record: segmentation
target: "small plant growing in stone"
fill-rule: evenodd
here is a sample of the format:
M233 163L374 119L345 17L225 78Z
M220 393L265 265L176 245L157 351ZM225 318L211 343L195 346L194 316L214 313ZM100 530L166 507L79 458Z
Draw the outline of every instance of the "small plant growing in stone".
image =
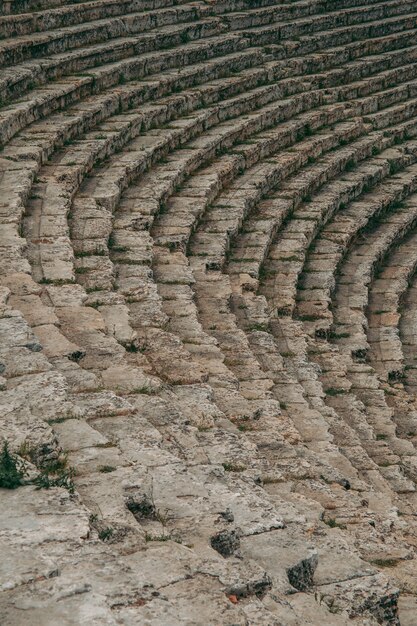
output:
M113 536L114 530L114 529L110 527L107 527L105 528L99 532L99 539L103 541L107 541Z
M378 567L393 567L398 564L398 560L396 559L377 559L372 561L372 564Z
M346 525L341 523L337 522L337 520L333 518L328 518L330 519L325 519L323 520L325 524L331 528L335 528L346 529Z
M57 475L53 476L47 471L43 471L34 479L33 484L36 485L37 489L48 489L52 487L61 487L65 488L72 494L75 490L75 486L72 479L73 479L75 472L73 468L70 468L65 470L60 471Z
M171 536L166 534L156 535L152 535L146 532L145 536L145 540L146 542L157 541L163 541L163 542L167 541L171 539Z
M228 472L242 472L246 470L246 466L242 464L231 462L225 462L222 464L225 471Z
M40 468L40 472L32 482L36 487L38 489L48 489L54 487L62 487L68 490L72 494L75 490L75 486L73 482L73 478L75 475L75 469L68 466L67 454L61 454L56 458L43 463Z
M133 497L129 497L126 502L126 506L130 512L134 515L136 519L156 519L156 509L152 496L144 495L139 501L134 499Z
M250 431L254 430L254 427L250 420L248 416L244 416L236 418L231 418L231 420L237 427L239 431L244 432Z
M163 510L156 507L152 492L150 494L146 494L139 500L129 497L126 502L126 506L128 509L135 517L138 521L147 520L159 521L164 528L165 528L171 518L169 510Z
M197 428L199 432L207 432L211 430L212 428L212 426L204 425L199 425Z
M132 393L137 394L153 395L154 391L152 388L152 387L144 385L145 386L138 387L132 390Z
M10 453L9 449L8 442L4 442L0 457L0 488L15 489L23 484L23 480L25 473L23 462L19 462L16 456Z
M333 518L329 518L331 519L325 520L325 522L330 528L334 528L337 527L337 523L335 519Z
M346 392L346 390L342 388L330 387L332 388L329 388L325 389L325 393L329 396L333 396L344 395Z

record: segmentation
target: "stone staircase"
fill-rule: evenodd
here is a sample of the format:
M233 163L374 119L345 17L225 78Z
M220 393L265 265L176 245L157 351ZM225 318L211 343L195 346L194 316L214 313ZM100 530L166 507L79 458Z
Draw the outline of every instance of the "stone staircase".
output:
M417 7L414 0L130 0L4 0L0 9L0 441L25 468L23 484L14 490L0 488L1 624L8 626L224 625L237 626L415 626L417 613L416 558L417 397L416 356L417 119Z

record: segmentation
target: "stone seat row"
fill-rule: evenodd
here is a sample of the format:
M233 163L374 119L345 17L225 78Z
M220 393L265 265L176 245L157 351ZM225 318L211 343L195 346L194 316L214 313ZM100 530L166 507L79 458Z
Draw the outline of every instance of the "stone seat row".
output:
M369 303L367 309L367 341L369 345L369 361L382 379L391 383L395 386L402 383L403 377L407 375L404 370L404 358L399 330L399 322L404 299L408 288L415 272L414 244L415 236L412 231L409 236L405 238L397 250L393 251L384 262L384 267L374 273L373 281L369 286ZM380 296L384 292L384 297Z
M403 369L405 377L402 381L406 390L410 392L413 398L416 391L416 376L415 339L414 335L415 321L415 306L414 306L416 295L416 281L414 276L410 276L410 283L407 290L403 295L400 304L398 312L400 316L398 324L398 328L401 341L401 346L403 357ZM408 436L413 437L416 431L415 427L408 430Z
M110 288L114 279L111 272L108 276L110 283L102 282L106 275L105 273L106 261L101 256L93 257L100 246L104 253L107 243L107 238L112 234L113 239L110 251L112 257L115 262L132 263L149 263L151 259L148 255L151 248L140 232L136 235L131 231L126 231L136 218L129 208L130 215L125 217L122 211L120 218L116 217L115 230L111 231L112 227L107 211L97 207L93 210L86 212L86 202L81 199L75 202L73 213L73 226L79 234L74 236L81 237L83 232L93 233L77 244L77 248L80 252L77 267L84 268L78 279L91 291L96 291L97 289ZM101 214L103 218L104 233L95 229L88 229L89 220L93 220L96 224ZM152 220L151 215L143 223L143 206L138 220L148 229ZM271 149L275 145L271 143L271 137L267 137ZM155 204L155 209L158 210L160 199ZM141 187L146 194L146 182L144 188L142 183ZM100 302L100 293L97 291L97 298ZM144 311L141 311L143 324L143 317ZM150 174L151 180L154 174ZM175 175L175 170L171 171ZM84 230L87 225L87 231Z
M161 271L163 268L163 263L161 266ZM165 216L162 216L162 220L164 217ZM203 177L204 179L204 175L203 173Z
M132 1L124 0L98 0L86 2L69 2L59 6L51 6L39 7L30 11L5 15L3 11L0 18L0 38L6 38L27 35L49 31L54 31L58 29L99 20L126 16L132 13L141 13L143 17L143 29L147 30L151 21L155 20L157 26L163 25L165 16L169 18L170 12L164 13L165 8L175 12L181 4L186 4L187 0L180 2L174 2L174 0L136 0ZM214 11L208 5L206 9L207 13ZM163 22L158 22L161 18Z
M3 65L13 65L29 59L63 52L73 49L140 33L157 28L162 37L155 35L164 48L167 44L163 37L163 29L170 25L191 22L195 22L194 27L182 32L187 33L189 38L193 40L195 30L203 28L206 20L208 24L221 23L218 17L212 17L214 12L211 6L205 3L193 2L157 10L156 12L124 13L115 18L93 20L70 26L54 28L50 31L31 33L29 39L26 35L18 36L0 42L0 60ZM316 31L358 24L362 22L390 18L413 10L413 2L409 0L392 0L383 4L343 9L343 4L349 5L349 0L339 2L335 13L334 3L329 2L324 8L322 2L317 3L321 13L316 16L310 5L303 3L292 3L281 6L279 10L275 7L255 10L243 13L227 13L227 18L221 21L225 30L248 30L249 35L259 26L261 38L265 38L272 28L276 39L287 39ZM263 24L272 24L274 25L263 28Z
M346 291L347 287L340 286L338 268L361 229L366 233L373 223L384 218L384 212L395 208L414 188L414 178L411 170L402 174L401 172L378 187L378 194L371 193L369 198L352 203L338 215L323 229L308 256L299 284L297 313L301 319L305 320L304 325L310 329L310 334L322 336L339 337L338 343L352 344L354 337L347 329L343 332L331 326L333 319L330 309L331 298L336 279L339 290ZM352 355L361 354L365 358L367 347L362 345L350 348ZM353 318L344 315L344 319L354 322L359 313L356 309L351 311Z
M221 225L221 222L220 223ZM284 240L285 242L285 239ZM278 297L279 297L279 296L278 295Z
M83 257L81 257L80 260L80 266L83 265L85 265L85 262ZM84 271L82 275L80 272L80 278L83 279L83 277ZM116 248L116 255L118 255L118 252ZM114 247L117 248L117 245ZM105 237L104 240L105 242Z
M208 51L204 52L204 37L212 37L217 33L209 28L198 32L198 38L202 37L201 43L192 41L191 44L173 41L171 45L177 45L176 54L170 59L160 50L155 55L155 46L147 52L132 47L127 39L122 40L120 45L82 48L73 52L59 55L41 60L14 66L12 74L7 69L3 70L2 91L1 96L5 102L48 80L59 80L63 75L82 73L82 75L57 84L57 90L39 90L34 92L34 97L23 100L14 111L15 103L10 109L9 115L16 118L18 113L22 119L24 113L30 121L68 104L90 93L97 93L101 84L107 88L135 78L140 78L149 73L168 65L172 67L192 62L199 50L207 57ZM230 52L249 47L249 43L237 30L235 34L223 35L212 40L214 47L209 56L216 55L216 43L220 52L227 45ZM106 70L106 66L97 68L90 76L85 76L85 71L104 64L114 63ZM337 45L339 37L332 36L330 30L330 38L325 47ZM323 44L317 41L311 52L322 48ZM140 51L140 58L121 60L125 57L137 56ZM392 23L395 32L401 24ZM194 55L185 59L183 54ZM295 54L288 49L291 56ZM6 139L11 135L5 134Z
M116 110L116 107L129 108L136 101L143 99L145 93L147 93L148 83L145 85L140 85L139 89L135 88L123 88L119 87L113 97L108 97L104 96L102 101L95 102L95 99L91 99L92 110L88 108L85 110L84 105L80 107L82 115L90 125L96 119L104 118ZM12 108L8 116L7 113L3 119L3 141L5 141L39 115L42 110L45 115L48 111L48 105L44 110L45 102L39 110L39 105L35 103L35 109L33 109L29 101L29 109L25 111L25 105L21 110ZM65 135L70 138L74 131L70 118L66 114L55 119L61 123L64 123L64 128L69 125L68 131L63 130L61 136L64 141ZM171 83L172 87L180 86L184 78L189 81L190 77L187 78L188 73L175 76L175 81ZM250 66L260 60L262 56L253 52L246 61ZM230 60L232 63L230 70L242 66L238 58L232 56ZM84 82L88 79L83 79L83 83L82 88L77 90L75 95L77 99L83 92ZM76 130L80 133L79 125L83 123L76 117ZM119 97L124 90L126 99ZM169 80L165 86L165 90L170 88ZM201 80L201 76L196 75L197 82ZM213 61L213 71L215 71L216 63ZM219 62L217 64L217 76L219 72ZM93 113L94 117L90 118ZM279 66L277 69L279 73ZM224 73L224 67L222 71Z
M8 15L0 19L0 37L5 38L54 30L91 21L101 20L107 18L117 17L139 12L143 14L143 29L146 29L151 20L156 23L160 17L164 18L168 14L158 10L169 8L177 9L178 5L186 4L187 0L181 2L170 0L146 0L146 2L119 0L102 1L69 3L69 6L47 7L48 11L41 11L42 7L27 13L9 15L5 14L4 9L0 15ZM246 26L272 22L277 14L284 21L289 18L301 17L328 9L338 10L363 4L357 0L339 0L335 3L323 2L298 3L293 5L282 3L278 8L272 0L262 0L251 7L243 0L235 0L234 4L226 3L207 3L200 5L207 13L213 15L246 10L245 13L238 15L238 19L245 21Z

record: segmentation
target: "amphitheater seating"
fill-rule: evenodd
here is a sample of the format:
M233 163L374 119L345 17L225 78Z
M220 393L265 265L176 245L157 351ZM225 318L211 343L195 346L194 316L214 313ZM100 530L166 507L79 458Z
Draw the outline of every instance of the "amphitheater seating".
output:
M416 318L417 157L416 6L415 0L66 0L4 0L0 7L0 437L26 476L18 489L0 489L0 517L2 554L0 612L4 626L96 624L296 626L416 626L417 405Z

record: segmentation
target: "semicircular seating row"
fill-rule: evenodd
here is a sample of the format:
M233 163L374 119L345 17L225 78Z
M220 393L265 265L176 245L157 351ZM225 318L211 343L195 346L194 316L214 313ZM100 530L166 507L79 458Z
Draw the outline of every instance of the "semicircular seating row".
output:
M269 626L367 625L414 626L417 613L416 554L417 330L417 8L414 0L94 0L4 0L0 8L0 437L46 489L27 484L15 490L0 490L0 537L3 559L0 609L5 626L74 624L168 626L206 624Z

